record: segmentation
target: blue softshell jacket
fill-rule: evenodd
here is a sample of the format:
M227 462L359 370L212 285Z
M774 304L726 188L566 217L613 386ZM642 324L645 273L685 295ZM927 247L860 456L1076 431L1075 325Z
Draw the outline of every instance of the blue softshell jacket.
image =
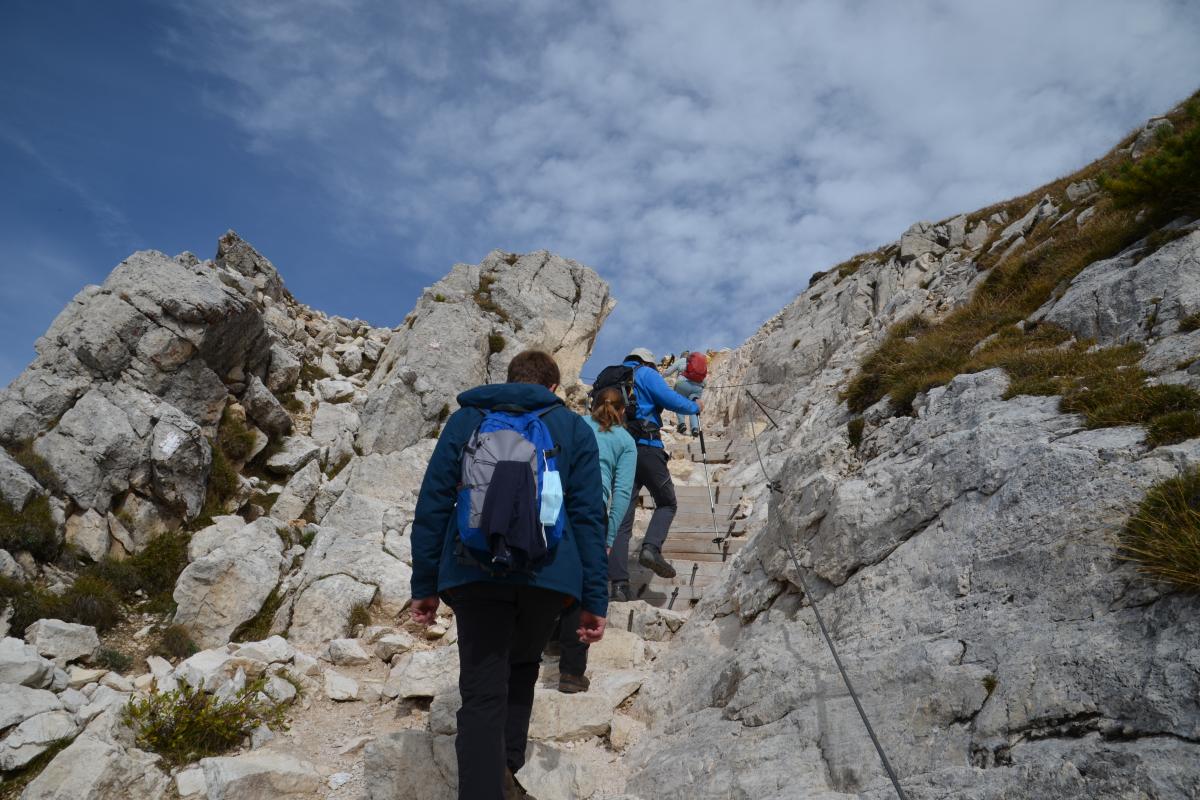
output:
M674 391L655 368L644 365L641 361L632 359L623 362L624 365L634 367L634 383L637 399L635 417L640 420L653 421L660 429L662 425L661 413L664 409L684 414L699 414L699 406L694 402ZM661 439L639 439L636 444L661 448L664 446Z
M566 408L552 392L537 384L510 383L480 386L458 395L459 409L446 422L425 473L416 508L411 537L413 557L412 597L426 598L460 585L479 581L537 586L577 598L585 610L602 617L607 615L608 591L605 546L605 511L596 438L583 418ZM494 575L469 559L460 559L456 551L457 533L455 509L460 478L462 449L483 418L483 410L505 406L534 411L555 405L561 407L542 416L559 451L557 461L564 492L565 523L563 537L552 561L532 574Z

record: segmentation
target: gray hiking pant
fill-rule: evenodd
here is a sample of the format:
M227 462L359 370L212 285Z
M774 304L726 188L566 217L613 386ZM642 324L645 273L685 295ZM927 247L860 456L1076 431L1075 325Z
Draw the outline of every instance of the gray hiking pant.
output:
M619 528L609 559L609 581L629 581L629 547L632 536L636 498L643 487L648 489L656 505L645 535L644 544L661 549L667 537L677 509L677 504L673 481L667 465L668 457L665 449L638 444L637 449L637 459L632 498L628 510Z

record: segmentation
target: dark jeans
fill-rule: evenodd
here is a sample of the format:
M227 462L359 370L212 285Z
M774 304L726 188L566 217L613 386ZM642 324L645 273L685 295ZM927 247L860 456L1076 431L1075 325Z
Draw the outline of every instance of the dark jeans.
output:
M580 641L577 632L580 626L582 608L579 603L575 603L568 610L564 611L559 622L559 641L561 650L559 666L559 673L581 676L586 673L589 644Z
M529 724L542 650L549 639L555 619L563 610L564 594L535 587L485 582L477 582L454 588L444 595L456 616L460 662L459 686L463 702L457 716L458 729L456 747L459 769L459 800L500 800L503 796L503 772L505 765L515 774L525 762Z
M627 512L619 528L609 559L609 577L611 581L629 580L629 547L632 536L636 498L643 487L647 488L655 502L656 508L651 517L643 543L660 549L667 537L677 509L673 480L667 466L668 456L665 449L638 444L637 449L637 459L632 499Z

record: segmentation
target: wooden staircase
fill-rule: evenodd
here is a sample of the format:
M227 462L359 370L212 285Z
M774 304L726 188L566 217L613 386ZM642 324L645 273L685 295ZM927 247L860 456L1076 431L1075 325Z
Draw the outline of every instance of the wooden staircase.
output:
M678 610L686 609L700 600L706 587L714 583L721 574L729 558L747 542L745 521L735 519L742 491L714 483L712 487L712 507L708 489L704 486L676 484L677 512L662 551L664 556L678 572L676 578L664 579L637 564L636 557L644 531L644 522L635 527L630 563L631 587L637 597L653 605ZM711 465L727 463L739 454L738 448L725 440L705 438L711 476ZM687 456L698 464L702 459L699 441L687 444ZM649 492L644 488L637 501L642 508L652 509L654 505Z

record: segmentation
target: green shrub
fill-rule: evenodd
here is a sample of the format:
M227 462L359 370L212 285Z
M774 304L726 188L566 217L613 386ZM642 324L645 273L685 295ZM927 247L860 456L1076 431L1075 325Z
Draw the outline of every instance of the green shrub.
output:
M89 575L107 582L118 591L126 602L133 602L137 591L142 591L153 607L165 611L174 610L172 595L179 576L189 563L187 552L189 536L185 531L164 533L152 539L142 551L123 560L107 559L84 568L82 575Z
M253 451L257 438L254 432L246 423L242 416L231 411L230 406L226 406L219 423L215 449L220 449L227 459L236 462L243 462L248 459Z
M1191 332L1200 329L1200 312L1195 312L1184 317L1180 320L1179 327L1179 332Z
M1161 134L1152 148L1140 160L1128 160L1102 179L1101 186L1111 194L1118 207L1149 207L1162 220L1181 214L1194 214L1200 211L1200 98L1194 97L1186 105L1184 115L1174 120L1174 132Z
M196 653L198 649L191 637L190 633L183 625L174 624L164 628L157 634L152 651L154 655L169 659L185 659Z
M121 599L119 591L104 579L84 574L77 577L74 583L62 597L64 613L59 619L94 626L100 633L109 630L117 625L122 619Z
M857 449L861 444L863 434L865 426L865 420L861 417L855 417L847 423L848 440L850 447Z
M232 634L231 641L240 642L260 641L269 637L272 622L284 599L277 586L269 594L259 612L251 619L239 626Z
M56 525L53 519L48 496L38 496L30 499L19 512L0 498L0 548L13 552L28 551L36 559L43 562L52 561L58 554L59 550Z
M122 673L127 672L133 664L133 660L130 656L115 649L105 647L98 650L95 660L96 665L100 667Z
M1147 443L1154 447L1182 442L1189 439L1200 437L1200 413L1194 410L1169 412L1156 417L1148 424Z
M179 765L227 752L237 747L260 724L276 730L286 728L283 705L263 700L259 695L265 685L265 677L258 677L226 703L183 682L176 690L134 698L125 706L122 716L124 722L133 730L137 747L160 754L169 764Z
M1120 541L1120 555L1137 563L1139 571L1151 578L1190 592L1200 591L1200 469L1193 469L1173 479L1168 480L1152 488L1123 529Z
M443 303L447 301L444 295L440 293L436 293L433 297L434 302Z
M501 353L504 349L506 344L505 338L500 333L493 333L488 336L489 355Z

